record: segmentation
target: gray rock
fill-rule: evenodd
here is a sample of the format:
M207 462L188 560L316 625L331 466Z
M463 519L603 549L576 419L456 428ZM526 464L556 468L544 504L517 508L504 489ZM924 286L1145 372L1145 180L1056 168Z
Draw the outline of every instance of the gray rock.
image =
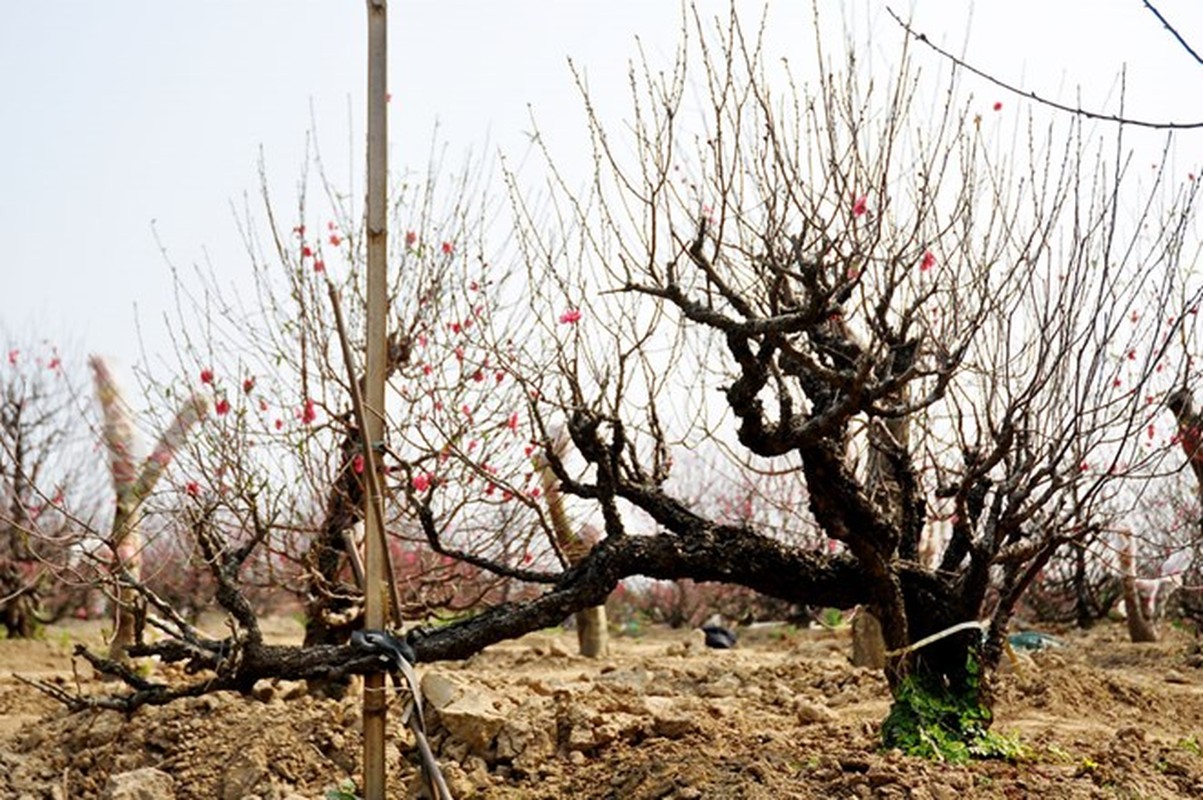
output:
M174 800L174 780L168 773L153 768L144 768L109 776L103 796L107 800Z
M480 686L471 686L449 674L429 671L421 680L423 694L430 706L434 708L447 731L453 739L466 744L471 754L487 758L492 755L491 750L499 733L506 722L506 715L500 712L501 698Z

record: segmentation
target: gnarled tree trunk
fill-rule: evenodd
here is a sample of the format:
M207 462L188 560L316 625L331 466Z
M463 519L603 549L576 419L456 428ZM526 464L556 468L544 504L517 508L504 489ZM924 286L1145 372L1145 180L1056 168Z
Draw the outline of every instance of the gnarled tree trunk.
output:
M327 493L324 516L305 556L305 563L309 569L304 646L345 644L351 632L362 627L363 603L360 585L351 585L343 579L346 556L354 567L359 557L352 553L351 533L363 514L363 476L354 469L356 457L364 454L364 445L352 412L349 408L341 417L346 431L340 444L338 476ZM411 360L410 340L398 331L389 335L386 379ZM335 695L342 690L330 687ZM358 381L363 386L363 376Z
M874 429L875 434L871 436L866 479L866 490L895 526L901 529L904 519L904 499L901 489L904 478L898 465L898 456L908 457L909 435L909 422L905 417L899 416L887 420ZM853 665L881 669L885 667L885 645L880 620L868 609L863 609L853 623ZM906 403L910 393L904 384L894 394L893 401L901 406ZM907 357L903 351L895 350L892 357L896 362L892 367L907 367L900 360ZM918 558L917 550L908 557Z

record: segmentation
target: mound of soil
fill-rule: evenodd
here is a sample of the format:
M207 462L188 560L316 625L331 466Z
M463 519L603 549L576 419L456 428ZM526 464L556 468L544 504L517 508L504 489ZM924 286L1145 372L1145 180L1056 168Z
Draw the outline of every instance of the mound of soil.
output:
M999 679L996 731L1016 733L1028 752L1020 760L948 765L879 750L877 730L889 707L882 675L849 666L850 643L842 632L769 626L744 632L738 649L706 650L698 633L657 629L612 640L613 655L597 662L573 655L574 636L551 631L492 648L468 661L421 667L431 739L457 798L952 798L1171 798L1203 796L1203 676L1185 660L1191 641L1172 630L1159 644L1130 645L1119 626L1063 634L1067 647L1024 657ZM297 684L260 685L251 698L223 693L140 710L128 718L115 712L69 713L15 676L50 680L91 693L108 689L68 655L75 640L95 641L94 630L72 627L52 630L43 641L0 641L0 796L15 798L309 799L359 778L361 753L359 695L341 700L312 698ZM396 698L389 748L390 797L415 796L419 790L411 737L397 722L403 698ZM273 627L276 641L300 640L300 626L280 618Z

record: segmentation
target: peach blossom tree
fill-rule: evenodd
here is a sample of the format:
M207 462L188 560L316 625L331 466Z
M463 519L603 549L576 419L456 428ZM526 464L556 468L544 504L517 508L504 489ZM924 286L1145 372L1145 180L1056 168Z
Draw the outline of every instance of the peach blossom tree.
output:
M820 51L813 86L772 68L766 42L734 16L716 23L695 17L673 65L634 64L631 121L620 129L604 124L586 91L584 101L595 172L584 185L548 163L549 191L536 199L510 174L510 219L500 227L457 196L454 214L400 227L394 335L397 352L385 442L360 442L344 411L351 374L329 337L323 288L332 279L353 299L358 259L336 265L325 246L355 250L351 225L336 225L339 243L269 224L272 258L255 264L280 272L289 292L264 295L265 327L243 326L237 347L209 337L183 345L187 373L219 361L229 405L194 456L206 481L195 534L237 630L219 642L173 622L173 639L139 644L129 652L187 663L205 678L179 687L159 682L100 702L124 709L217 689L242 689L266 677L336 678L373 668L370 656L332 640L286 649L265 644L237 579L253 553L291 535L318 542L315 591L356 603L345 581L351 510L330 528L313 524L337 502L352 509L357 455L379 449L389 472L391 538L423 548L449 570L463 564L494 583L470 596L473 613L441 626L417 621L404 636L418 662L460 658L599 605L629 577L727 584L798 606L867 607L881 624L892 705L882 738L911 752L992 753L993 677L1016 606L1056 553L1120 525L1131 504L1124 489L1158 471L1169 447L1147 448L1140 434L1157 421L1165 394L1190 368L1174 336L1191 324L1200 288L1189 283L1197 189L1157 171L1151 180L1132 176L1114 139L1096 142L1073 119L1046 126L1020 118L1026 147L1009 153L997 143L1007 104L968 96L953 78L933 107L909 51L890 76L868 76L854 54L837 67ZM676 465L699 449L717 454L715 474L773 476L796 501L775 517L730 513L698 499ZM264 471L251 441L275 427L253 398L262 390L270 407L286 394L297 411L288 447L305 457ZM557 530L536 455L572 519L600 531L588 550ZM695 75L707 98L699 109L689 104ZM255 391L236 393L253 359ZM561 427L573 446L555 446Z

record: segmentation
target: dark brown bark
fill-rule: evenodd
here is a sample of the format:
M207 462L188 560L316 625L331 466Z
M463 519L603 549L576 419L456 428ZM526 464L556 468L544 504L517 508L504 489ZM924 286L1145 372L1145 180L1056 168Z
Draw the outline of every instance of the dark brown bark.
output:
M342 644L347 641L351 632L362 626L362 594L358 587L343 579L348 534L363 516L364 494L362 478L353 468L355 458L365 452L360 432L354 422L354 413L348 409L341 418L346 431L340 444L338 476L327 494L324 516L306 557L310 572L306 610L306 625L305 646ZM389 336L386 379L410 361L411 353L410 341L406 335L396 332Z
M1166 401L1166 405L1174 415L1178 426L1178 437L1188 462L1196 478L1196 490L1203 505L1203 417L1194 411L1193 396L1183 387L1170 394ZM1198 521L1200 532L1203 533L1203 516Z
M363 452L358 430L347 417L343 419L347 429L340 445L339 476L327 495L325 514L318 533L306 557L310 572L310 581L308 590L305 646L345 643L352 631L360 628L361 594L357 587L343 580L345 549L345 536L363 516L363 483L352 467L355 456Z
M603 540L550 590L534 600L498 605L470 618L440 628L410 632L408 639L420 663L466 658L492 644L555 625L576 612L601 605L622 578L638 575L664 579L688 578L745 585L770 596L799 604L829 603L849 607L865 601L863 574L853 558L826 556L794 549L750 531L719 528L688 535L622 536ZM258 680L281 678L339 684L352 675L380 669L380 662L345 645L265 646L251 608L236 591L236 572L249 550L226 552L201 520L196 530L219 584L217 598L236 620L238 635L221 640L208 639L195 632L155 642L138 642L127 651L132 658L154 656L166 663L184 663L188 674L198 674L197 680L171 686L147 680L123 664L86 651L84 656L98 669L123 679L131 691L94 698L70 696L56 687L42 687L74 707L107 707L129 711L143 704L159 704L212 691L250 691Z

